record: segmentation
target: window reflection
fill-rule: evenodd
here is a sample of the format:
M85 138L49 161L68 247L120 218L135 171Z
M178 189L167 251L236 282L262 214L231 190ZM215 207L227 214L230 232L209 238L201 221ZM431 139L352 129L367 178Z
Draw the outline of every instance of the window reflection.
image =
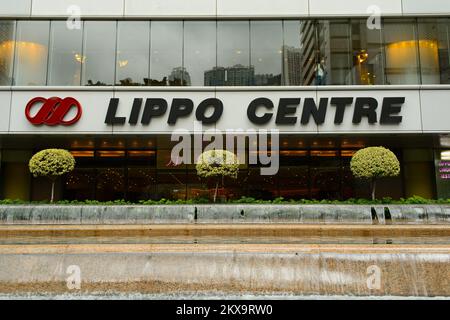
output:
M130 21L120 21L118 24L118 35L116 73L116 85L133 86L144 85L149 77L149 65L150 35L150 22Z
M81 77L81 64L83 63L82 50L82 29L71 29L67 28L66 21L52 21L51 28L49 62L49 66L48 85L62 85L67 86L76 85L80 85Z
M254 86L281 85L285 86L314 85L446 84L450 83L449 29L450 23L448 18L384 19L382 30L368 30L365 19L241 21L84 21L81 29L68 29L65 21L0 21L0 85L57 85L68 86L79 85L104 86L108 85L141 86Z
M83 72L83 84L90 86L97 86L112 85L114 82L114 74L116 43L116 21L86 21L84 27L84 53L82 58Z
M353 67L353 84L358 85L377 85L384 84L382 45L381 38L381 30L371 30L367 28L367 22L364 18L360 20L353 20L351 24L352 53Z
M310 45L314 46L314 26L312 22L288 21L284 21L283 26L283 43L282 52L282 85L291 86L296 86L304 84L309 86L313 81L313 75L305 73L306 70L311 70L314 63L314 48Z
M316 85L342 85L351 84L352 79L350 71L350 63L351 59L350 48L350 38L349 21L331 20L323 20L318 22L316 31L318 36L319 50L316 57L316 62L314 68Z
M217 58L217 67L205 73L205 84L219 86L250 86L254 81L255 72L254 67L250 66L250 54L249 21L219 21L217 35L218 33L217 45L218 49Z
M187 180L186 171L182 170L172 171L174 170L160 170L157 174L157 179L158 183L157 187L158 193L158 198L162 198L174 200L186 200L186 194Z
M203 179L198 176L196 171L197 170L193 169L188 171L187 176L187 198L190 199L209 199L209 191L207 183Z
M449 24L448 19L419 19L418 27L420 63L421 71L421 79L423 84L446 84L450 83L449 48L449 29Z
M0 21L0 85L11 85L12 83L13 58L14 52L14 46L15 34L14 36L15 28L15 21Z
M255 71L255 76L252 85L261 86L273 85L271 86L281 85L281 75L283 38L282 25L282 21L252 21L250 26L251 34L251 63L254 67Z
M190 75L186 69L182 67L183 37L183 22L179 21L159 21L151 23L151 56L150 79L148 84L154 86L179 86L183 84L190 85Z
M384 24L384 34L386 65L385 69L386 77L386 84L394 85L411 84L419 84L418 54L417 56L418 48L416 38L416 26L413 20L386 20Z
M49 40L49 21L18 21L17 26L17 37L15 53L14 85L24 85L28 86L41 85L46 85L47 71L48 45Z
M189 77L184 83L184 85L201 86L207 86L212 84L206 82L205 75L206 71L214 69L216 66L216 22L212 21L206 21L202 22L196 21L186 21L184 24L184 66Z

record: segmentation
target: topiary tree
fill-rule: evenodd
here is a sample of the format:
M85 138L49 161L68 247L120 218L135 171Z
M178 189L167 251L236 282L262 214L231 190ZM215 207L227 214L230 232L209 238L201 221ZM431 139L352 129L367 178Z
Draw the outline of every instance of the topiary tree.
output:
M205 152L200 155L197 161L196 167L197 175L203 178L216 178L216 183L214 196L213 201L216 202L217 195L219 183L221 180L223 186L223 179L226 177L237 179L239 168L239 162L236 155L231 152L223 150L211 150Z
M29 164L29 169L35 178L36 177L43 176L49 178L52 184L51 193L51 197L50 202L54 202L54 190L55 182L58 177L70 172L74 170L75 164L75 160L71 153L66 150L60 149L47 149L41 151L37 153L30 159Z
M371 179L371 192L372 200L375 200L376 182L378 178L398 176L400 172L400 164L395 154L391 151L383 147L369 147L357 151L352 157L350 165L353 175L358 178L367 179Z

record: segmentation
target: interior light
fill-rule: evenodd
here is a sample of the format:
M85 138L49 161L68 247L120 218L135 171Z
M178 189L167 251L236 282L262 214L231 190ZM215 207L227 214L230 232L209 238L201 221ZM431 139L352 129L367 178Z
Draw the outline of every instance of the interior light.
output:
M139 151L128 151L128 155L131 157L151 157L155 155L155 151L137 150Z
M338 156L338 151L328 150L315 150L311 151L311 156L316 157L334 157Z
M76 61L80 63L84 63L86 59L86 56L82 56L81 54L76 53L74 56Z
M70 152L75 158L88 157L94 157L94 151L70 151Z
M365 51L367 50L361 50L359 54L357 56L358 62L361 64L367 60L369 56L367 52Z
M450 160L450 151L442 151L441 154L441 160Z
M356 150L342 150L341 152L341 156L344 157L352 157L356 152Z
M119 60L118 63L119 67L123 67L127 66L129 61L127 60Z
M97 151L99 157L109 157L109 158L124 157L125 155L125 151Z
M301 156L306 156L308 155L308 151L304 150L282 150L284 151L280 151L279 154L285 156L292 156L296 157Z

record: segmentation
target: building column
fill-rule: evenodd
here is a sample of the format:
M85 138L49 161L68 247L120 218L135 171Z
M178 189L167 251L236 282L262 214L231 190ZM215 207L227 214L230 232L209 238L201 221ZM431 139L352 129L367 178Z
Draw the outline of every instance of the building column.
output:
M18 199L26 201L30 200L31 177L28 166L28 162L31 156L31 151L15 150L2 150L2 169L3 175L2 179L3 191L3 198L8 199Z
M403 169L405 197L411 197L415 195L423 197L423 198L432 199L436 197L435 192L435 185L433 155L433 151L430 149L404 149L403 154Z

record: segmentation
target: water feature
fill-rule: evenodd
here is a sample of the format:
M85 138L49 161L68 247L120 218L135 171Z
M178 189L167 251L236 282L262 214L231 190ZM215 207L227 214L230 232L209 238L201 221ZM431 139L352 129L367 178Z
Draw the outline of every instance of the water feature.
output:
M374 224L374 212L379 224L450 224L450 205L444 205L346 205L182 205L126 206L80 206L74 205L56 206L40 205L36 206L26 205L12 205L8 206L0 206L0 224L145 224L174 223L285 223L318 224ZM388 212L390 219L386 221L385 216Z
M336 206L218 206L179 206L94 207L66 206L60 212L58 207L40 206L36 207L12 206L0 209L0 299L10 296L36 298L44 297L79 298L87 297L104 298L121 298L189 297L193 298L212 297L281 297L285 298L354 297L450 297L450 230L448 208L443 206L373 206ZM80 271L81 289L74 289L67 285L73 266ZM373 211L376 215L378 224L374 224Z

